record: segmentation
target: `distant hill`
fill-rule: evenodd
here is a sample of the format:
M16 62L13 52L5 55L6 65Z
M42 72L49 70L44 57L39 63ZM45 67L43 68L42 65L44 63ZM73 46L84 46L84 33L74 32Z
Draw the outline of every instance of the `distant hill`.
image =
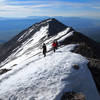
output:
M6 42L7 41L1 40L0 39L0 44L2 44Z
M78 32L83 32L86 36L90 37L96 41L100 42L100 27L92 27L90 28L76 28L76 30L80 31Z
M0 40L4 40L7 41L11 39L11 38L17 34L22 30L23 30L28 27L32 25L34 23L41 21L41 17L39 20L38 18L36 19L37 18L33 19L27 18L29 19L25 18L27 19L1 19L0 22Z

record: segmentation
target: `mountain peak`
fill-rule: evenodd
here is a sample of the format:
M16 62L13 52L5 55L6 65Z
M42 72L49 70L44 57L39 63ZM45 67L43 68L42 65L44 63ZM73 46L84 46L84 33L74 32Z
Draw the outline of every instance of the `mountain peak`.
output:
M67 26L63 24L54 18L51 18L47 20L49 25L49 29L48 32L49 30L49 35L58 35L56 34L66 29L67 27Z
M37 27L38 31L42 26L46 26L49 25L48 30L48 36L58 35L56 34L66 29L67 27L67 26L63 24L54 18L50 18L48 19L47 19L33 25L33 27L34 25L36 29Z

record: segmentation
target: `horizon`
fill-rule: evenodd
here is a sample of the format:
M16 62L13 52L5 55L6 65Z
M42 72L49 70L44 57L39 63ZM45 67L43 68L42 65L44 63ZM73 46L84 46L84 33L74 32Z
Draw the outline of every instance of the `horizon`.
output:
M8 19L29 19L42 18L48 19L51 18L55 18L55 19L60 17L61 18L76 18L85 19L96 20L100 20L100 18L96 18L92 17L94 18L90 17L86 17L74 16L76 17L72 16L29 16L25 17L0 17L1 19L0 20L5 19L3 20Z
M100 1L98 0L93 1L89 0L77 0L79 1L71 0L55 0L51 1L47 0L37 0L39 1L35 0L34 1L32 0L12 0L14 1L10 0L0 0L0 17L7 18L26 18L30 16L40 16L40 17L44 16L48 16L52 17L54 16L58 17L56 16L71 17L78 17L85 18L83 17L87 18L100 19Z

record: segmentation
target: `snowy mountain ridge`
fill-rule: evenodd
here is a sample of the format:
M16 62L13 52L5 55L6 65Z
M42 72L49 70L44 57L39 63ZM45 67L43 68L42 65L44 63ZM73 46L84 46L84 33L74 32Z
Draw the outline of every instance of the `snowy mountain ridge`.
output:
M22 36L18 38L17 41L18 42L24 41L22 40L27 37L28 37L29 34L35 29L34 26L39 26L39 28L41 24L42 25L44 26L41 26L40 30L38 31L29 38L25 40L27 41L22 42L21 45L14 49L13 50L11 54L5 61L5 63L10 62L9 60L12 60L17 58L18 57L27 55L27 57L30 57L30 55L33 56L31 55L36 55L36 54L41 52L41 50L40 50L42 45L45 40L46 45L47 43L49 47L48 48L48 52L50 47L51 47L51 43L54 41L52 40L59 39L60 42L62 40L58 38L62 38L60 37L64 38L65 36L65 39L68 35L69 34L69 35L73 33L73 31L69 32L71 33L68 33L70 29L68 26L68 28L66 27L62 32L58 32L56 36L50 37L48 37L48 34L50 35L49 31L48 33L49 28L49 26L48 22L52 21L51 19L44 21L38 24L33 25L33 27L29 28L25 33L21 35ZM3 65L1 62L1 66L3 66L4 62L3 61ZM31 50L34 49L35 51L35 52ZM45 23L46 25L45 27L44 25ZM39 50L37 50L38 48Z
M6 73L1 75L0 78L0 99L5 100L61 100L61 96L62 96L64 92L72 91L85 93L86 99L87 100L99 100L100 98L94 82L90 72L87 66L88 60L79 54L74 53L70 52L79 44L70 44L66 46L63 45L59 46L58 50L54 53L53 54L51 43L52 45L53 40L57 39L59 43L63 43L66 39L74 35L75 31L71 28L62 24L54 19L50 19L43 21L32 26L18 35L14 42L19 45L15 45L10 48L10 46L12 42L9 43L9 50L5 52L7 52L11 49L11 54L3 61L2 61L0 66L2 66L0 69L12 69ZM47 56L44 58L42 54L42 44L45 42L47 46ZM79 69L78 70L74 69L73 65L78 65Z

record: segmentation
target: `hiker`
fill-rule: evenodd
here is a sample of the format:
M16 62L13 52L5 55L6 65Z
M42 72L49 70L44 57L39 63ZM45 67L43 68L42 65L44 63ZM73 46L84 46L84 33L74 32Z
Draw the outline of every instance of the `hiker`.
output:
M57 50L58 44L57 40L55 41L53 41L52 46L55 53L56 48Z
M55 40L56 46L56 50L58 48L58 44L57 40Z
M44 58L46 56L47 48L45 43L43 43L42 49L43 47L43 52Z

